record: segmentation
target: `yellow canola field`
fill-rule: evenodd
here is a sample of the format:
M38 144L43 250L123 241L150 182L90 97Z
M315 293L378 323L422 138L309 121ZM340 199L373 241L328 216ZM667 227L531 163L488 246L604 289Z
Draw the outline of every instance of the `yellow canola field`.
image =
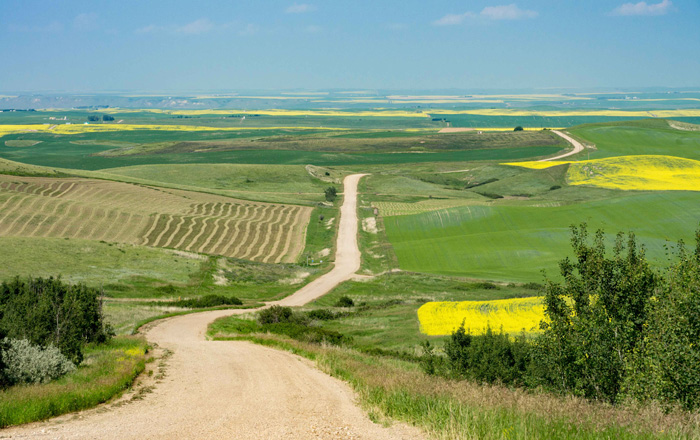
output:
M505 333L516 334L523 331L530 332L540 332L539 325L544 318L544 305L541 297L532 297L487 301L437 302L429 302L420 307L417 312L422 333L433 336L444 335L449 335L460 326L463 320L468 332L472 334L484 334L489 325L494 331L498 331L502 328Z
M657 110L643 111L603 110L562 110L540 111L513 109L487 109L465 110L454 110L439 109L430 111L430 115L449 114L464 114L494 116L531 116L554 117L593 116L624 117L649 118L650 117L663 118L686 117L700 117L700 109Z
M570 185L587 185L611 189L632 190L656 190L660 191L671 190L700 191L700 161L670 156L652 155L641 155L637 156L625 156L575 162L567 161L533 162L510 163L504 164L534 169L542 169L563 164L570 164L567 174L567 179Z
M233 114L248 115L287 116L331 116L354 117L403 117L428 118L431 116L426 113L413 111L391 110L376 109L371 111L346 111L334 109L310 110L297 110L275 109L258 110L214 109L190 110L137 109L110 108L100 110L100 113L139 113L143 112L176 115L229 115Z
M320 130L339 131L350 130L345 128L313 127L220 127L183 125L149 124L63 124L59 125L39 124L27 124L25 125L0 125L0 137L9 134L38 132L42 133L63 134L69 135L72 134L106 132L144 130L161 131L188 131L192 132L201 131L235 131L258 130L278 130L282 129L291 130Z

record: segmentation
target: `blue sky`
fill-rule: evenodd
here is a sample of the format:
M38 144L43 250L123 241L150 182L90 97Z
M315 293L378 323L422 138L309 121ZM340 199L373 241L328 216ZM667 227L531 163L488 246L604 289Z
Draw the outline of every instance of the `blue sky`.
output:
M482 89L640 87L700 87L700 3L696 0L652 0L648 2L617 0L544 0L430 1L426 0L368 1L303 0L299 1L190 0L144 1L0 0L0 91L53 91L88 92L114 90L183 91L207 90L368 88L373 89Z

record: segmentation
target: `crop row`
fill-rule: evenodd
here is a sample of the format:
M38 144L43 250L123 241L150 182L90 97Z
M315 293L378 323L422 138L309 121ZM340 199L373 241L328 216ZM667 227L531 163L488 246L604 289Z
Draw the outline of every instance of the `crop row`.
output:
M65 181L58 180L24 178L18 181L2 176L0 182L0 236L62 237L130 243L158 247L163 247L268 262L293 262L303 247L303 232L309 219L310 209L305 207L244 202L223 197L180 191L169 191L121 183L74 179Z

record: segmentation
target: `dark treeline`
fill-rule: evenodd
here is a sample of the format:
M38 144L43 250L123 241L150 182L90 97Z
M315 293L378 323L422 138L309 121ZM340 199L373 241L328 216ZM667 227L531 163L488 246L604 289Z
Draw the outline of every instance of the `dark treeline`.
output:
M52 345L75 364L79 364L83 358L82 350L85 344L93 342L105 342L111 335L111 330L104 322L99 290L80 284L74 285L62 282L59 278L36 278L22 279L18 277L9 282L3 282L0 286L0 335L12 339L25 339L35 345L46 347Z
M485 335L475 336L468 334L462 325L445 343L445 356L438 356L429 342L424 345L423 366L428 373L495 383L545 389L613 403L621 403L626 400L655 401L668 407L679 406L690 411L700 408L700 230L696 235L696 248L691 252L680 242L676 261L666 271L658 271L651 268L633 234L626 238L619 233L611 256L607 256L603 232L599 230L591 241L585 224L572 228L572 246L576 258L560 261L563 283L548 281L544 287L545 319L541 324L542 333L533 339L520 336L515 338L489 329Z

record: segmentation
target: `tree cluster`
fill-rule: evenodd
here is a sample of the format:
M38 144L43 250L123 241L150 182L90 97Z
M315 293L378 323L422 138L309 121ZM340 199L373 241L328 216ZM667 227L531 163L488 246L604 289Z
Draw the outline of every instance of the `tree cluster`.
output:
M445 357L436 356L432 347L425 345L424 366L427 372L468 378L490 383L496 382L542 388L612 403L620 403L626 400L655 401L668 407L679 406L690 411L700 408L700 283L700 230L696 235L696 249L691 253L680 243L676 262L664 271L654 270L646 259L644 251L637 243L635 236L618 234L611 257L606 254L605 236L600 230L590 242L586 225L572 228L573 260L567 258L559 263L563 282L548 281L544 287L545 319L541 324L542 334L529 342L522 337L513 339L489 330L484 336L470 336L463 327L454 332L445 345Z
M111 329L104 322L100 294L98 290L81 284L74 285L65 283L58 278L34 278L22 279L18 277L9 282L3 282L0 286L0 333L10 339L27 340L32 344L44 347L51 345L59 349L61 353L77 365L83 360L83 345L93 342L105 342L112 334Z

